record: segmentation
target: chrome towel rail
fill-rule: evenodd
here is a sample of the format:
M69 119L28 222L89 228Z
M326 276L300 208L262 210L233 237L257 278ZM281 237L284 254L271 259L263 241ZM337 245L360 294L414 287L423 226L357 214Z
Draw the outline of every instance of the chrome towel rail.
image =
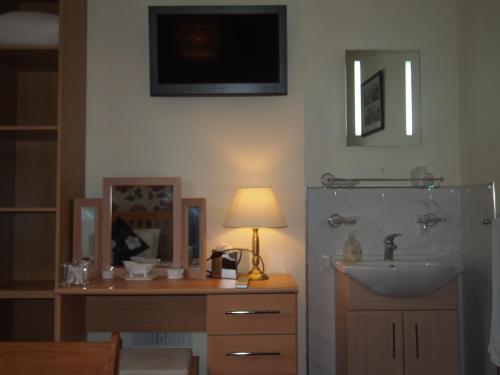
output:
M444 177L436 177L414 178L354 178L350 179L346 178L336 178L333 174L329 173L322 174L321 181L323 186L328 187L354 186L363 181L366 182L390 182L392 181L425 182L425 186L431 186L436 182L440 182L444 181Z

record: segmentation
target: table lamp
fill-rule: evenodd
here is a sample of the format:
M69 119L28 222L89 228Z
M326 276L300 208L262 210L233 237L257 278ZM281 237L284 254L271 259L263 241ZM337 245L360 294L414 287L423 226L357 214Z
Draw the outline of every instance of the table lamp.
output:
M278 202L272 189L270 188L242 188L237 191L223 225L225 227L237 228L244 227L252 228L253 232L252 243L252 268L248 274L249 280L264 280L268 278L260 264L259 241L258 229L263 227L270 228L277 228L286 227L286 223L281 213Z

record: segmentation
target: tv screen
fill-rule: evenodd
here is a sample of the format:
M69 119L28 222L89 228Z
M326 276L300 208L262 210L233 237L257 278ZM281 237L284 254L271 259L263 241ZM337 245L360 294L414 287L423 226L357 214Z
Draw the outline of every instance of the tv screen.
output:
M173 6L149 7L150 27L150 87L152 96L217 95L285 95L287 91L286 32L286 6Z

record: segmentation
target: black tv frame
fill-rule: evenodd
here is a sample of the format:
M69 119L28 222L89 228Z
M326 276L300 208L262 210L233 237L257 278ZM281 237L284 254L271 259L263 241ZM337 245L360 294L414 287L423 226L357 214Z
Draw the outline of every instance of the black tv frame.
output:
M288 86L287 81L287 36L286 5L275 5L271 6L149 6L150 68L150 96L226 96L287 95ZM279 24L279 82L275 83L218 83L196 84L162 84L158 83L157 34L157 16L163 14L270 14L278 14Z

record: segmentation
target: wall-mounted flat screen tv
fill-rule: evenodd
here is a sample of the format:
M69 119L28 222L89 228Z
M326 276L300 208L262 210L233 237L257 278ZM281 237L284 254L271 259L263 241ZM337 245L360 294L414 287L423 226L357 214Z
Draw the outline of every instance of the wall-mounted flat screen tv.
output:
M151 6L149 10L150 44L150 90L152 96L198 96L221 95L287 95L287 49L286 26L286 6Z

